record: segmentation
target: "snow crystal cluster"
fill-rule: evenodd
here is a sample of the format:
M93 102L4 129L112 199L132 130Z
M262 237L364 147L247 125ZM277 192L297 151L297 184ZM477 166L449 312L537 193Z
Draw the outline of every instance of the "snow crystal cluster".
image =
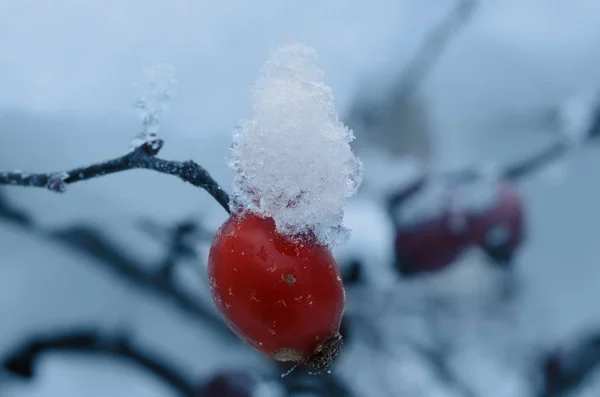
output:
M251 117L243 121L233 134L231 165L236 172L233 189L232 202L234 211L247 211L274 218L278 232L288 235L313 232L322 243L332 247L344 242L349 237L349 231L342 226L345 201L356 192L362 180L362 165L349 146L355 135L338 119L331 90L325 83L323 72L316 66L316 51L302 44L291 42L277 49L264 66L253 88L253 112Z
M142 123L143 129L132 141L131 147L135 148L149 141L157 139L157 133L159 128L161 115L168 109L169 103L175 95L175 88L177 81L175 75L175 70L173 66L166 64L158 64L147 68L143 71L146 87L142 94L135 104L136 111Z

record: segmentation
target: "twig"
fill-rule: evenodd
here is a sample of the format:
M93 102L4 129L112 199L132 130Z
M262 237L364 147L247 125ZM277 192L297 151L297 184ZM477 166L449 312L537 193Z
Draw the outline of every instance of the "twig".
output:
M566 156L572 150L573 145L562 139L554 143L527 157L512 164L507 165L501 168L497 176L501 179L514 181L516 182L524 179ZM425 186L429 176L424 176L403 189L394 193L388 197L388 202L389 208L395 208L414 194L417 193ZM442 177L451 181L456 184L471 182L482 176L480 169L471 167L466 169L442 174ZM583 143L590 142L600 136L595 129L589 132L586 139Z
M184 181L207 191L226 211L230 213L229 204L229 196L203 167L191 160L182 162L162 159L155 157L163 146L163 140L157 139L145 143L133 149L121 157L84 167L76 168L66 172L46 173L0 172L0 185L8 185L25 186L46 188L55 192L64 192L69 184L119 172L135 169L146 169L179 177Z
M34 336L2 360L3 367L7 371L25 378L32 378L35 374L35 363L43 353L55 351L92 353L125 359L150 372L168 384L182 396L187 397L198 397L195 384L182 375L180 371L164 360L150 353L139 347L134 346L126 337L105 335L91 330L77 330L68 332Z
M473 391L461 380L456 377L448 364L448 360L443 350L438 350L430 348L418 343L415 343L410 346L423 357L424 357L431 366L438 378L440 380L449 387L454 389L464 397L476 397Z
M574 346L565 351L557 351L553 352L547 356L542 364L543 372L543 382L539 397L561 397L569 395L577 388L581 386L600 366L600 334L596 333L587 336L578 341Z
M174 225L170 227L165 227L158 224L149 219L144 219L137 224L142 230L152 237L160 241L168 247L167 252L158 266L165 277L170 279L177 262L183 259L198 259L197 243L200 241L211 241L214 235L214 233L204 228L202 224L191 219L186 219L178 222ZM205 279L204 274L200 274L202 278ZM199 270L194 267L197 272Z
M173 302L181 309L209 326L220 336L233 340L237 339L222 320L218 316L214 315L204 306L200 303L199 299L194 299L185 293L175 285L173 280L164 276L163 269L152 270L150 266L145 266L132 258L119 248L107 237L101 231L85 225L75 225L59 230L45 231L45 235L80 252L90 255L106 268L139 287L145 289Z
M400 103L413 94L415 90L429 74L434 65L460 28L466 24L474 13L478 4L478 0L460 0L455 8L431 31L427 35L422 45L405 68L401 72L391 92L394 103Z
M9 201L0 189L0 219L3 218L9 221L28 228L33 226L33 222L30 216L23 211L13 206Z
M190 297L177 286L174 281L164 275L164 271L153 264L145 264L128 254L102 232L93 226L82 224L69 226L58 230L47 230L40 227L33 218L24 212L14 209L4 197L0 194L0 219L17 220L17 224L28 230L45 238L49 238L96 259L97 263L138 287L149 291L170 301L182 310L211 328L217 335L233 340L237 339L221 319L215 315L197 299ZM166 257L171 257L175 254L167 252Z

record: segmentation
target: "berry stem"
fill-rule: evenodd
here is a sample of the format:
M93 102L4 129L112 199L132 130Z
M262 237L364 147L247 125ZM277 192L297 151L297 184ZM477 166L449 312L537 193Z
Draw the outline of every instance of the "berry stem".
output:
M181 161L167 160L156 157L163 144L162 139L151 142L147 142L133 149L124 155L113 159L83 167L76 168L69 171L56 173L25 173L20 171L10 172L0 172L0 185L10 185L46 188L55 192L64 192L67 185L77 182L133 169L146 169L178 177L182 180L206 191L229 213L229 196L203 167L193 161Z

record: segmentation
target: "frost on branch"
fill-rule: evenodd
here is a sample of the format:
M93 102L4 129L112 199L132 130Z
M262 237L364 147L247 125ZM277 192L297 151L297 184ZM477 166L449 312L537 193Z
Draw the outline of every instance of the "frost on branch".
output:
M348 231L342 227L344 204L357 190L362 178L362 165L349 146L355 135L339 119L334 107L334 101L331 90L325 83L323 73L316 65L316 52L312 49L300 43L289 43L274 52L263 68L253 88L253 115L248 119L243 121L233 134L231 166L236 172L233 188L233 209L239 211L249 211L274 218L279 232L290 235L312 231L325 245L334 246L340 244L348 237Z
M144 145L145 151L152 155L156 154L162 146L162 142L158 136L158 131L162 114L168 109L169 103L175 94L175 86L177 82L174 69L171 65L161 64L156 65L145 69L144 73L146 89L137 101L135 107L138 115L142 123L142 131L134 137L131 143L131 150Z

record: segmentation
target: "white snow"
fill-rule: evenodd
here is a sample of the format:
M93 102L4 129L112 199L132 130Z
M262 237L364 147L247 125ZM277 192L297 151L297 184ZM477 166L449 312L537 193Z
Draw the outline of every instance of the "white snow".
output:
M198 160L225 186L232 178L223 160L227 150L227 131L249 103L248 88L268 46L295 36L316 46L339 104L349 104L356 86L365 83L364 75L386 75L393 71L382 66L382 59L407 60L432 24L455 2L367 0L314 2L310 4L263 0L248 2L174 2L144 0L92 2L57 0L52 2L0 1L0 33L11 40L2 41L0 91L0 169L20 168L27 171L58 171L112 157L140 127L129 111L140 89L127 86L144 66L167 60L176 65L182 83L178 102L162 120L161 127L172 131L163 150L169 158ZM422 90L430 98L435 113L437 162L456 166L488 158L501 161L533 153L549 134L546 130L528 126L516 131L485 123L515 111L526 112L556 104L579 87L595 85L600 77L598 43L600 2L585 0L559 0L549 6L547 0L507 0L484 4L474 22L464 30L435 67ZM214 335L163 300L154 298L105 273L92 259L66 251L32 236L23 236L3 220L0 224L1 307L3 318L0 343L5 350L32 331L82 323L120 324L123 317L148 344L203 377L216 367L231 365L253 368L259 361L241 344L227 348ZM558 190L532 179L523 185L528 205L530 233L518 267L529 295L521 304L532 323L544 322L545 338L570 338L573 329L598 323L598 301L600 215L594 209L600 199L600 190L594 180L600 157L593 147L574 154L567 176ZM63 196L40 190L7 187L3 192L48 228L78 221L104 221L133 254L159 258L159 245L124 228L123 224L147 215L164 222L178 220L202 208L219 217L227 216L209 196L173 178L139 170L74 185ZM169 393L152 379L114 361L78 360L58 353L43 361L38 378L8 390L0 387L0 395L11 397L113 395L157 397ZM382 396L380 374L389 382L416 383L423 389L410 396L459 396L432 374L430 362L408 354L365 362L366 349L353 353L349 343L338 369L353 387L358 382L364 396ZM497 397L512 376L510 368L484 364L497 359L492 351L488 355L464 354L453 365L482 396ZM374 220L353 233L370 259L377 248L368 243L384 232ZM385 319L396 334L411 326L411 318ZM420 304L420 297L401 294L395 303L410 308ZM393 171L364 165L374 178L394 178ZM597 379L574 397L597 396L600 385ZM413 332L428 338L432 327L425 324ZM476 283L454 277L455 289ZM511 397L522 397L530 394L514 392ZM507 323L506 335L515 332Z
M317 66L316 51L301 43L290 42L277 49L263 67L260 76L253 87L253 114L236 129L233 136L231 165L236 173L233 188L234 211L247 211L274 218L278 231L284 234L291 235L313 231L321 242L329 246L336 246L348 238L348 231L342 227L343 211L346 200L356 192L362 180L362 165L349 146L354 134L340 121L336 112L331 89L325 84L323 72Z
M361 265L361 273L364 277L362 281L366 287L378 289L392 287L397 281L397 274L392 265L394 260L393 243L394 230L391 220L385 209L376 202L367 198L357 198L350 200L345 210L344 226L353 231L346 244L333 248L333 253L339 266L344 270L344 266L357 260Z
M139 147L142 144L157 138L160 125L160 120L162 115L168 108L171 100L176 94L175 88L177 81L174 66L161 63L144 69L143 73L145 80L143 84L146 86L140 97L135 104L135 108L142 123L142 131L134 137L131 143L131 148Z

